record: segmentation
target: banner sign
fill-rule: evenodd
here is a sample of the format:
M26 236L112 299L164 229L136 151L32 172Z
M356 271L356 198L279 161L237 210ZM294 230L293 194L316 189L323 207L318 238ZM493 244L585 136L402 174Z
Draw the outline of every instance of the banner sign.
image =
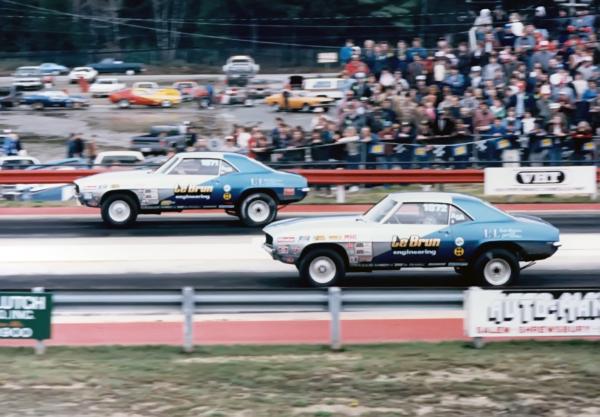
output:
M33 339L40 340L49 339L51 334L52 295L48 293L18 292L0 292L0 339Z
M338 54L335 52L323 52L317 54L317 62L320 63L337 63L338 61Z
M596 176L596 166L546 166L542 167L518 167L484 168L484 189L486 195L513 195L517 194L524 195L547 194L590 194L595 195L597 191Z
M469 337L497 337L584 336L600 336L600 290L595 291L587 290L543 290L527 292L512 290L484 290L480 288L470 288L465 294L465 331Z

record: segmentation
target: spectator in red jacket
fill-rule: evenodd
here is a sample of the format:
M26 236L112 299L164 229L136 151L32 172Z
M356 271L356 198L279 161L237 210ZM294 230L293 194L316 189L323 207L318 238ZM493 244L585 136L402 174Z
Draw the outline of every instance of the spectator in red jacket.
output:
M369 73L369 67L364 62L360 60L360 55L353 55L350 61L346 64L345 69L346 73L350 76L354 76L358 73L364 73L365 75Z

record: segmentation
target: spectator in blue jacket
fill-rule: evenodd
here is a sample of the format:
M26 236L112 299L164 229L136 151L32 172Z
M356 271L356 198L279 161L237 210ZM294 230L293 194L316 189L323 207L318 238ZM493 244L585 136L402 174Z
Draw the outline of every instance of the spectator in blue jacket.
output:
M412 45L406 52L407 58L409 62L412 62L415 55L419 55L421 59L426 59L427 57L427 50L421 46L421 39L417 37L413 38Z
M456 67L451 67L449 74L447 74L443 82L443 83L451 88L453 94L458 95L462 95L465 89L466 83L464 75L460 73Z
M352 39L347 39L345 44L340 50L339 54L340 62L344 65L348 63L352 57L354 44Z

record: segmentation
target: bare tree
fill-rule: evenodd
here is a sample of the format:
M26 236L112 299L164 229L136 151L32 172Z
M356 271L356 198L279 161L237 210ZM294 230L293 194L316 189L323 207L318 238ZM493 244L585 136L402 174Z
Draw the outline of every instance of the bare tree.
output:
M183 20L185 16L188 5L188 0L152 0L152 5L154 16L154 22L156 30L157 46L161 51L161 56L163 60L170 61L174 60L181 35L181 30L184 24Z

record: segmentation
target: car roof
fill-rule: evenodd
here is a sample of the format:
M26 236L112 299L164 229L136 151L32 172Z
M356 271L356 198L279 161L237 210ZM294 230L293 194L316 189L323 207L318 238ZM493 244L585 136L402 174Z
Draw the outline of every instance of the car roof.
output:
M233 153L215 152L183 152L176 154L176 157L183 158L216 158L223 159L227 154L231 154Z
M444 203L450 204L462 200L481 201L474 197L457 193L435 192L399 192L390 194L390 197L399 202L421 202Z

